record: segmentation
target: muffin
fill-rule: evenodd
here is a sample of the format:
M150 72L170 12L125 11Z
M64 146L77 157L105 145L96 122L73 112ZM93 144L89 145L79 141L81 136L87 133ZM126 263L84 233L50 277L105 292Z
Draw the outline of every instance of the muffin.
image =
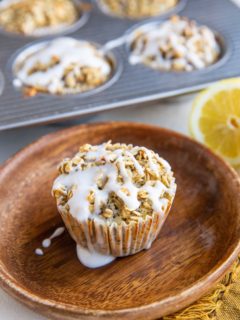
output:
M148 249L156 238L170 210L176 191L176 185L170 165L157 154L147 148L124 144L107 142L101 145L93 146L88 144L81 146L78 153L71 159L64 159L59 167L59 175L54 182L52 192L56 200L58 210L71 236L81 248L106 256L121 257L134 254L144 249Z
M168 20L157 25L150 24L138 29L134 32L130 48L131 51L129 60L131 64L136 64L141 63L152 68L167 71L190 71L198 69L202 69L216 62L219 58L221 53L221 49L218 41L213 31L208 28L209 27L197 25L196 22L184 17L174 16Z
M40 92L54 94L64 94L79 93L91 90L105 83L110 77L112 73L112 61L94 45L88 42L73 39L73 38L64 37L45 42L41 45L38 44L27 49L18 56L14 65L13 71L15 75L15 79L14 84L18 86L22 86L25 90L26 95L33 96Z
M98 0L98 4L103 11L111 14L116 16L129 18L134 19L138 19L145 18L158 15L163 14L174 7L175 7L179 0Z
M0 4L0 27L9 32L18 33L26 35L36 35L42 32L46 34L53 29L65 27L74 23L79 18L81 14L79 9L72 0L17 0L13 1L7 0L3 0Z

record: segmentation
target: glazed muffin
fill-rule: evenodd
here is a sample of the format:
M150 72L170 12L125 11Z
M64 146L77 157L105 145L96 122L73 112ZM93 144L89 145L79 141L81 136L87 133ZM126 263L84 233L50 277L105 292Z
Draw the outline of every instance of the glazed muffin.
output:
M87 144L80 147L79 152L71 159L66 159L59 165L59 175L54 182L52 192L56 200L58 210L73 239L83 248L105 255L120 257L134 254L144 249L148 249L156 238L170 210L176 191L176 185L170 165L156 153L144 147L135 147L131 145L107 142L101 145L94 146Z
M15 79L14 84L23 87L27 95L32 96L40 92L54 94L64 94L79 93L91 90L105 83L110 78L112 71L112 62L94 45L88 42L73 39L73 38L65 37L46 42L39 46L38 44L22 52L16 60L13 71L15 75Z
M184 17L174 16L172 18L158 25L148 25L135 31L131 42L130 63L135 64L141 63L155 69L170 71L191 71L197 69L202 69L216 62L219 58L221 54L221 49L218 41L213 31L208 28L209 27L197 25L196 22Z
M18 0L14 1L8 0L3 0L0 4L0 27L9 32L18 33L29 35L46 34L53 29L59 28L73 24L81 15L80 10L74 3L72 0Z
M164 13L176 6L179 0L98 0L99 5L103 11L120 17L124 17L133 19L137 19L149 17L159 15Z

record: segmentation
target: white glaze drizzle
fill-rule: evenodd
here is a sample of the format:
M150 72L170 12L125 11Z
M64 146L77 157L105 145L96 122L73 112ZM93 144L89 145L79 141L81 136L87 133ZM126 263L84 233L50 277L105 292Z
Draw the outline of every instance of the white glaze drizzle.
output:
M20 54L15 63L15 69L16 77L24 84L32 87L43 88L52 93L56 93L60 90L64 90L64 83L63 78L65 69L74 64L77 64L74 68L74 72L78 72L78 69L82 67L91 67L99 69L103 75L109 75L111 72L111 66L105 58L103 54L92 45L89 42L77 40L69 37L64 37L43 43L42 46L36 45L36 50L34 50L34 46ZM31 74L30 73L31 69L35 67L38 63L49 64L54 56L60 58L59 64L58 63L44 71L37 71Z
M110 263L116 259L116 257L109 255L103 255L95 251L86 249L78 245L76 245L76 248L77 256L80 262L84 265L89 268L96 268L104 266Z
M133 50L130 55L129 62L133 64L143 63L147 60L152 67L166 70L170 70L173 66L173 61L187 71L191 71L193 69L201 69L214 62L219 54L220 52L220 47L213 32L207 26L198 26L190 21L181 18L177 21L172 21L171 19L159 25L147 25L136 30L131 38L135 41L135 37L139 37L136 41ZM192 35L187 37L183 35L183 32L186 28L191 29ZM179 54L179 58L173 58L172 52L176 52ZM200 41L202 43L200 51L198 47ZM165 56L163 55L163 51L165 52ZM150 57L152 60L148 61Z
M18 79L17 78L13 80L13 84L16 88L20 88L22 86L22 82Z
M42 245L44 248L48 248L51 244L51 241L55 238L61 235L65 230L65 228L64 227L60 227L56 229L50 237L45 239L42 241Z
M79 166L68 173L60 175L55 181L53 186L53 190L57 190L63 186L70 188L74 185L73 196L67 201L72 215L79 220L83 221L87 219L91 216L97 217L101 210L101 204L104 203L106 204L110 193L113 192L122 199L126 206L130 210L136 210L140 205L138 198L138 192L143 190L148 192L148 197L151 199L153 208L156 212L164 213L169 200L163 197L164 191L171 195L175 195L176 187L174 178L172 178L169 189L160 181L149 181L141 187L137 187L132 180L131 173L125 168L125 162L128 158L132 160L136 169L140 175L144 175L144 169L134 157L141 149L147 154L149 168L159 177L159 168L154 160L154 156L161 163L167 173L171 173L171 167L167 162L149 150L143 147L135 147L129 150L118 149L113 151L106 150L107 143L99 146L95 146L93 150L85 153L85 162L99 161L105 159L106 161L105 165L92 166L83 170ZM94 212L90 213L89 203L87 198L91 190L95 194ZM102 190L98 189L97 182L99 177L103 177L107 182ZM119 183L117 179L119 172L123 179L123 183ZM127 189L130 194L126 194L122 189Z
M51 246L51 243L53 239L61 235L62 235L65 230L65 227L58 227L52 234L49 238L44 239L42 242L42 246L43 248L47 248ZM35 250L35 254L37 255L41 255L40 256L44 255L44 252L42 248L38 248Z
M44 253L42 249L41 248L37 248L36 250L35 248L35 254L40 256L44 255Z

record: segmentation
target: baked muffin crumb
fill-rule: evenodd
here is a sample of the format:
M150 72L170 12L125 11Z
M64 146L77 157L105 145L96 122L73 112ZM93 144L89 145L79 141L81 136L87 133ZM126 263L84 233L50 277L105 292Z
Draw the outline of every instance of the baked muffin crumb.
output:
M50 30L52 28L69 25L73 24L81 15L80 10L76 6L72 0L14 0L16 1L3 0L0 4L0 26L8 32L19 33L27 35L31 35L38 31L46 29Z
M121 17L125 17L134 19L138 19L143 18L159 15L164 13L176 6L179 0L98 0L99 6L103 8L103 10L117 16Z

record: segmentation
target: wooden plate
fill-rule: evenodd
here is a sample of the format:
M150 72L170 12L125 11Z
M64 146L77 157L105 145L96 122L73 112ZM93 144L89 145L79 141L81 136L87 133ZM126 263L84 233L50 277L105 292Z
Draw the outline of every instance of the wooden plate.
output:
M107 123L101 124L85 125L47 135L18 153L3 166L0 173L0 283L5 290L31 308L53 319L92 319L96 318L113 319L152 319L174 312L190 304L210 289L223 275L237 256L239 251L240 217L240 184L237 174L220 159L205 148L186 137L170 131L146 125L129 123ZM74 243L67 233L55 240L44 256L35 256L34 251L44 238L50 235L56 227L62 223L50 193L53 180L56 175L56 164L64 157L73 155L83 143L97 144L109 140L143 145L156 151L170 162L175 172L178 188L173 208L158 238L150 249L130 257L119 259L109 265L99 269L88 269L79 263L76 256Z

